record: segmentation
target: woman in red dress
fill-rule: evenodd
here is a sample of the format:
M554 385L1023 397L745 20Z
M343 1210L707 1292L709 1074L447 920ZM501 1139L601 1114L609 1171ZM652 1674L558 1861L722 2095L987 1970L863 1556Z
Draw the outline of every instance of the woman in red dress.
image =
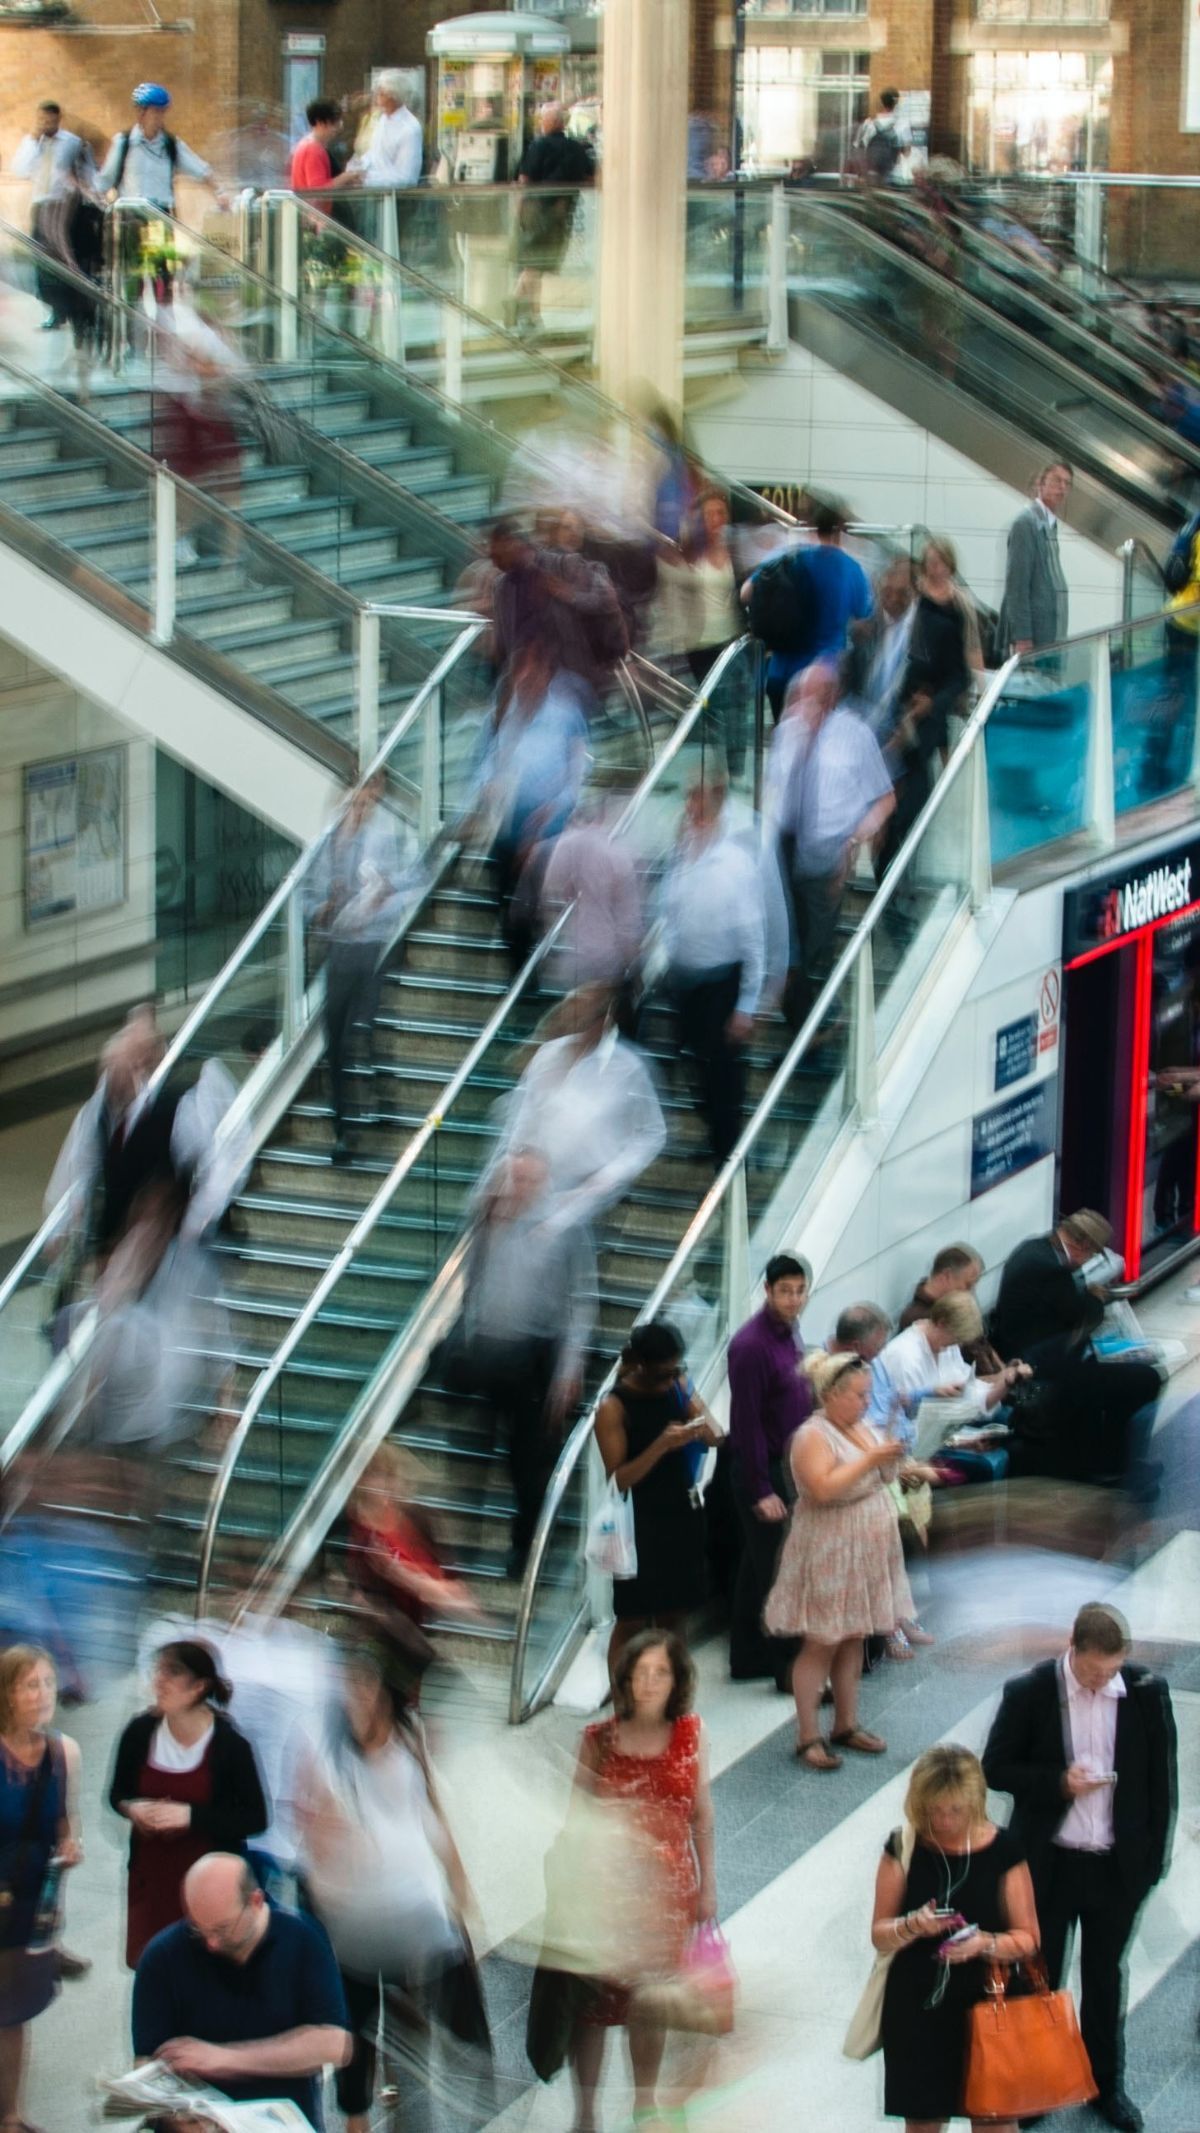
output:
M620 1655L613 1677L614 1718L585 1728L575 1780L597 1799L619 1802L625 1806L634 1849L626 1879L630 1912L631 1975L605 1983L576 2027L571 2055L576 2094L576 2133L594 2133L596 2093L602 2070L607 2027L627 2027L635 2087L635 2115L653 2114L665 2038L662 2029L638 2018L635 1986L680 1971L694 1930L716 1916L712 1807L702 1722L691 1710L695 1672L681 1638L649 1629L632 1638ZM654 1920L648 1943L646 1919Z
M232 1695L207 1644L185 1641L162 1646L154 1661L154 1706L128 1723L118 1744L109 1796L111 1807L132 1824L128 1885L126 1962L133 1969L150 1938L183 1916L181 1884L190 1867L211 1850L245 1854L246 1840L267 1828L268 1812L251 1744L219 1710Z

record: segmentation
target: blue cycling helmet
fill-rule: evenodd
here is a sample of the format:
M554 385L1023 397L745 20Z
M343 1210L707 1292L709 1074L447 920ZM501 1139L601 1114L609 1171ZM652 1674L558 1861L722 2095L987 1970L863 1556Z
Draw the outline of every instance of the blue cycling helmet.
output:
M133 92L132 101L135 106L142 108L151 107L164 108L170 105L171 97L166 88L158 84L145 82L138 85Z

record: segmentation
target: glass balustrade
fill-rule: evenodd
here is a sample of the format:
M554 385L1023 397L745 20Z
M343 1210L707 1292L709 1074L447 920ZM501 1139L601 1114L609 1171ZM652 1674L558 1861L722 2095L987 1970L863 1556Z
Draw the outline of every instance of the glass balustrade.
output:
M412 1104L417 1126L304 1312L290 1329L277 1329L282 1346L251 1392L226 1453L209 1511L205 1548L205 1591L244 1584L248 1549L260 1564L290 1565L321 1538L315 1502L324 1502L326 1525L338 1509L332 1483L349 1469L355 1433L365 1428L384 1373L398 1369L430 1321L430 1294L452 1281L472 1195L496 1147L500 1107L527 1064L537 1019L573 984L570 911L457 1068L450 1052L429 1051ZM763 741L757 648L746 642L726 655L710 689L680 719L676 695L639 668L640 704L614 697L593 737L592 784L616 838L632 852L649 902L679 830L684 796L697 780L713 773L730 776L736 817L750 836ZM613 798L610 773L637 761L647 727L670 734L627 804ZM380 1301L350 1353L342 1331L369 1297ZM598 1241L603 1252L610 1235L602 1225ZM511 1610L516 1594L500 1596Z
M321 899L322 839L292 865L196 1007L185 1013L186 1001L165 994L162 1025L172 1039L153 1085L190 1086L210 1061L218 1061L233 1104L219 1131L229 1147L252 1142L254 1111L284 1053L316 1025L321 996L318 976L323 949L309 939L313 914ZM384 803L394 810L415 853L427 849L459 811L482 714L477 694L459 673L478 626L462 627L374 754L368 769L385 777ZM92 1270L82 1212L63 1202L0 1285L0 1350L6 1359L0 1402L0 1473L9 1461L12 1428L28 1409L70 1324L57 1314L68 1298L87 1300ZM164 992L153 935L147 943L145 993L149 998ZM165 946L175 955L179 936L172 924Z

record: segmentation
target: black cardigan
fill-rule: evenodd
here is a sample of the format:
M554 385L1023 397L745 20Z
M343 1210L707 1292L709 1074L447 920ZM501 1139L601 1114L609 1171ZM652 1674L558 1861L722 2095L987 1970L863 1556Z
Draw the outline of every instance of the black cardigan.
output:
M266 1829L269 1813L252 1746L236 1727L220 1713L214 1713L214 1731L211 1751L212 1803L191 1807L191 1828L208 1841L211 1850L245 1854L246 1840ZM117 1746L108 1803L117 1812L121 1803L138 1797L138 1784L161 1715L153 1710L139 1715L126 1726Z

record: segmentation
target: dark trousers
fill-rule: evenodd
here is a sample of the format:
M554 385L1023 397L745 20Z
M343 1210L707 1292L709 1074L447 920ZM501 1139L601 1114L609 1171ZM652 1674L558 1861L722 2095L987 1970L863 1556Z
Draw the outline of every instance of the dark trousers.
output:
M1081 1972L1080 2027L1102 2097L1122 2086L1124 2069L1125 1953L1143 1898L1130 1896L1113 1853L1086 1853L1051 1844L1048 1859L1035 1878L1035 1895L1043 1953L1052 1986L1061 1985L1067 1965L1072 1934L1079 1925Z
M799 1030L830 971L834 958L838 919L844 891L843 876L807 876L791 871L790 884L795 935L793 963L784 1007L791 1028Z
M373 1024L377 1010L381 981L381 945L377 942L340 941L332 940L325 968L325 1007L326 1052L336 1129L340 1138L347 1117L345 1069L356 1023Z
M541 883L552 849L551 841L544 840L529 850L508 839L499 838L491 851L499 912L500 926L508 951L513 977L519 976L533 952L539 935L538 916Z
M671 971L668 980L668 990L678 1016L680 1047L695 1063L698 1103L716 1168L721 1168L736 1144L743 1121L746 1073L744 1047L728 1039L725 1027L735 1010L741 982L741 964L716 969L698 977Z
M516 1504L512 1530L513 1552L523 1557L530 1547L547 1485L557 1458L560 1442L547 1423L546 1408L555 1373L559 1344L548 1336L508 1341L480 1338L472 1341L467 1366L476 1388L490 1404L497 1436L505 1440Z
M792 1662L799 1647L798 1640L768 1637L762 1627L762 1612L775 1576L789 1522L767 1523L757 1517L736 1466L731 1475L731 1492L743 1541L731 1607L730 1648L730 1674L737 1679L773 1677L782 1688L789 1685ZM772 1490L786 1502L782 1462L771 1461L769 1470Z
M420 2124L431 2133L433 2104L411 2059L427 2056L431 2022L473 2053L459 2068L461 2102L468 2110L477 2090L484 2117L491 2115L490 2078L491 2043L486 2012L475 1967L465 1956L434 1979L420 1984L341 1971L354 2047L350 2063L335 2074L337 2108L346 2116L367 2115L372 2104L382 1992L385 2039L399 2046L396 2074L401 2089L404 2127L414 2133ZM482 2119L471 2116L468 2123L480 2123Z

